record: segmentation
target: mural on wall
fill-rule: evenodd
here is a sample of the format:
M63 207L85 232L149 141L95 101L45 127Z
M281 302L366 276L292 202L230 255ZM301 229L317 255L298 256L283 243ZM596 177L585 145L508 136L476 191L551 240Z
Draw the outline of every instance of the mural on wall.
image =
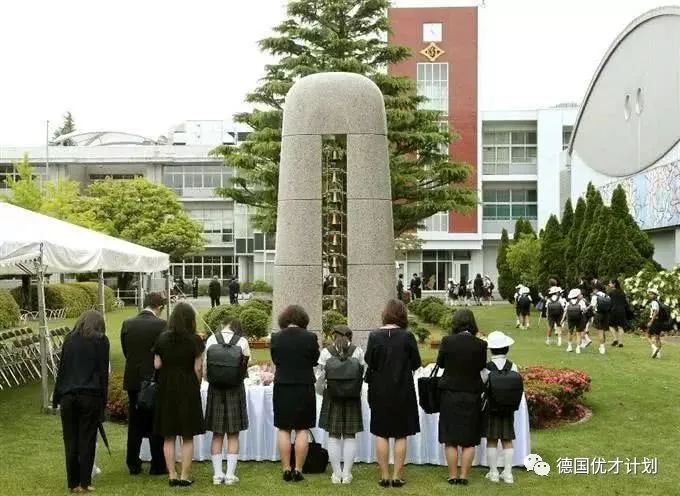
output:
M614 189L621 183L626 193L631 213L642 229L656 229L680 225L680 160L678 160L632 176L622 180L613 182L599 188L605 202L609 202Z

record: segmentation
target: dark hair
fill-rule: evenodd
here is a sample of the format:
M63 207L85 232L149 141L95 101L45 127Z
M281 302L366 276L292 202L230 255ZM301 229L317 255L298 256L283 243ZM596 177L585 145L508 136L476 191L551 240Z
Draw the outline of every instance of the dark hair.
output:
M151 293L147 294L144 300L144 307L149 308L160 308L164 306L166 302L166 298L160 293L156 292Z
M619 290L621 289L621 285L619 280L617 279L613 279L609 282L614 286L614 288Z
M408 314L406 306L401 300L391 299L387 303L382 313L382 321L383 325L396 325L401 328L406 329L408 326Z
M506 347L494 349L490 349L492 355L504 355L508 353L509 351L509 347L506 346Z
M183 302L179 302L174 308L170 316L168 323L168 331L180 334L185 334L187 335L196 334L196 313L192 306Z
M557 286L557 280L554 278L550 278L548 282L549 286Z
M342 325L337 325L332 327L332 334L334 339L333 343L336 349L341 356L346 357L348 354L349 347L351 342L352 332L348 326Z
M93 310L88 310L81 314L76 322L73 329L73 334L88 338L98 337L105 335L106 327L104 316L99 311Z
M594 289L598 291L604 291L604 287L602 283L599 282L594 285Z
M230 329L237 335L242 336L243 334L242 324L240 320L236 318L231 318L233 319L225 319L225 321L224 326L229 325Z
M454 312L451 327L451 334L457 334L466 331L474 335L478 334L478 329L474 315L472 311L468 309L460 309Z
M309 317L306 311L300 305L289 305L279 314L278 321L279 328L282 330L291 326L295 326L306 329L309 323Z
M414 273L413 276L416 277L419 275L416 273Z
M398 276L400 279L403 278L403 274L399 274L399 276Z

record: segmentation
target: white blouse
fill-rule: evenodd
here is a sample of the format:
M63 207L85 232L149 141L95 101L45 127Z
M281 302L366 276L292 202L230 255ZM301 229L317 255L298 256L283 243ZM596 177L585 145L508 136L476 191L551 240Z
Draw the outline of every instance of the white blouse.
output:
M494 355L491 360L496 366L500 370L505 366L507 359L506 355ZM488 382L489 371L486 367L480 371L480 374L484 383ZM513 361L511 369L512 371L519 372L517 365Z

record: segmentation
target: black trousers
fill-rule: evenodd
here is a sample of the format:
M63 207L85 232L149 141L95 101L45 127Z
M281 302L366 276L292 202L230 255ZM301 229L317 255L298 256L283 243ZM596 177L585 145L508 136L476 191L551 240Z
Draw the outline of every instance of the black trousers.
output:
M233 305L237 305L238 303L238 295L233 293L230 293L229 297L230 299L230 304Z
M219 296L215 297L211 296L211 307L220 306L220 298Z
M69 489L90 486L96 448L97 427L101 417L103 408L102 398L93 395L75 394L67 394L61 399L60 406L66 461L67 480Z
M155 474L165 473L167 469L165 463L163 452L163 438L152 433L153 427L153 413L137 410L138 391L128 391L129 404L128 417L128 425L127 448L126 463L130 471L135 473L140 471L142 462L139 456L142 441L145 437L149 438L150 449L152 459L150 473Z
M192 295L194 299L198 298L198 288L194 288L192 291Z

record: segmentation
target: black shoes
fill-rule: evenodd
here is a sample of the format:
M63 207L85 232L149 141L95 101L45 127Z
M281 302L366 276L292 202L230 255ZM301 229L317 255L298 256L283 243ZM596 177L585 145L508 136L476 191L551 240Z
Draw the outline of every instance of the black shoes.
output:
M292 472L291 470L287 470L283 472L283 480L286 482L291 482L293 479Z
M391 484L393 488L399 488L403 487L406 483L406 481L402 479L395 479L391 481Z
M454 478L450 478L447 480L450 485L463 485L467 486L468 484L468 480L466 479Z
M617 347L618 343L617 339L616 341L615 339L611 344L612 347Z
M304 480L304 478L301 472L297 470L294 470L292 474L292 481L295 482L300 482Z
M379 484L380 486L385 488L390 487L391 483L390 480L385 479L381 479L379 482Z
M129 467L129 474L134 476L137 475L141 474L142 470L142 467L140 466L131 466L133 467Z
M180 485L179 482L181 482L177 479L169 479L169 486L172 487L176 487Z
M177 485L181 487L189 487L195 483L191 480L186 480L180 479Z

